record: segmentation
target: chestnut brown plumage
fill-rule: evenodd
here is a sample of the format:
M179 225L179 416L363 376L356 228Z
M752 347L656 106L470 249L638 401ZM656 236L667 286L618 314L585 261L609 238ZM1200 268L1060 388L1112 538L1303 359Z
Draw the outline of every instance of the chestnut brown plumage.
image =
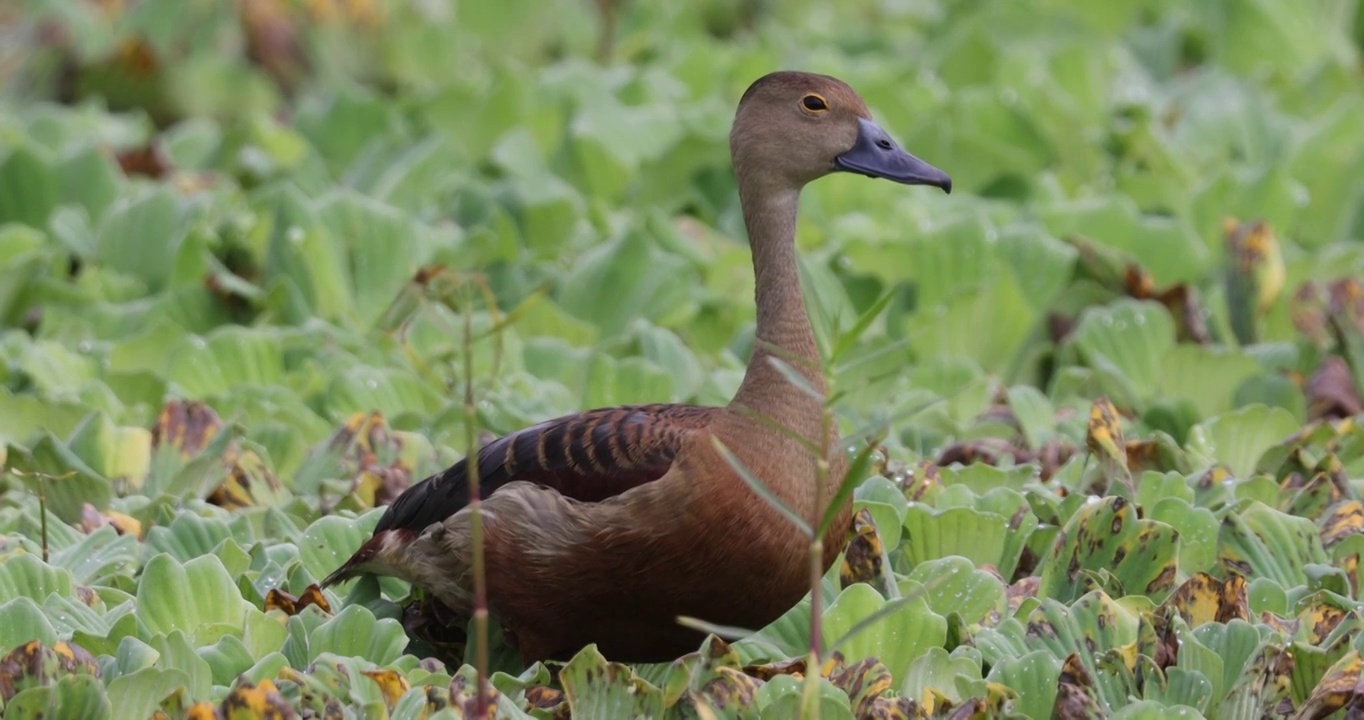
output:
M758 79L741 98L731 133L731 150L743 214L753 253L757 315L754 352L737 393L728 406L642 405L593 410L545 422L492 441L477 456L483 500L489 609L515 639L524 660L562 659L593 642L614 661L668 661L697 648L702 635L676 623L682 614L721 624L757 628L777 618L808 591L807 541L802 534L748 487L714 446L717 438L785 503L806 518L831 501L846 464L835 438L823 437L830 468L822 497L816 497L816 458L797 441L758 417L765 417L810 440L824 436L821 402L792 384L768 359L777 355L802 372L810 386L825 391L817 349L799 283L794 240L799 193L805 184L837 170L951 190L948 176L900 149L871 118L865 104L849 86L829 76L781 71ZM467 465L462 461L410 488L386 510L369 541L324 582L325 586L365 573L395 575L420 586L459 614L470 612L471 592ZM825 540L824 568L832 563L846 540L851 510L845 501Z

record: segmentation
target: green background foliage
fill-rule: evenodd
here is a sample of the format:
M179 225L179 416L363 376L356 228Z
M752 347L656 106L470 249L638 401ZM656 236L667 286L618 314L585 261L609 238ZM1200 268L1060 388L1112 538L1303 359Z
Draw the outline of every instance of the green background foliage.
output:
M461 457L466 426L459 387L477 388L477 430L500 434L558 414L621 402L724 402L737 385L752 343L752 277L725 141L735 102L750 81L776 68L810 69L847 79L901 144L954 176L952 196L842 175L806 190L798 234L805 289L822 343L843 349L834 368L842 431L886 424L875 462L854 496L874 525L875 575L825 578L824 638L841 651L818 685L821 716L1077 715L1245 717L1280 709L1322 718L1353 701L1360 670L1364 356L1364 11L1357 0L983 0L442 2L438 0L17 0L0 8L0 655L0 695L7 717L187 717L200 712L334 711L348 717L464 717L470 671L424 659L434 647L403 632L401 582L360 582L307 603L308 589L361 543L392 491ZM625 668L588 649L562 670L499 661L497 712L511 717L630 712L790 718L802 691L788 674L808 643L809 602L731 646L717 640L672 666ZM848 331L885 303L858 337ZM1090 414L1104 396L1117 412Z

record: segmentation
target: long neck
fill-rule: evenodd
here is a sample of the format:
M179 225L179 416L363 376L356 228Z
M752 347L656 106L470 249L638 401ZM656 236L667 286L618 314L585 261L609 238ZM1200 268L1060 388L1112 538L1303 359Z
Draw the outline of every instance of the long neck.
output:
M825 389L819 366L820 358L801 289L794 242L799 193L797 188L759 184L741 174L739 178L739 192L753 256L757 313L754 351L743 380L732 404L744 406L781 420L796 420L792 413L808 414L816 403L794 386L769 360L774 354L805 375L811 385L822 393Z

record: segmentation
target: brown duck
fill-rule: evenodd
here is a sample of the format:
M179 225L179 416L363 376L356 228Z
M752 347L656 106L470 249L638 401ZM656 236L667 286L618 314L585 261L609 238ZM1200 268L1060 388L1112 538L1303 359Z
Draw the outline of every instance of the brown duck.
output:
M799 601L809 588L806 538L747 485L714 447L716 438L782 500L804 518L830 502L847 463L834 438L824 438L831 470L822 497L816 497L816 459L799 443L755 416L765 416L812 440L822 435L821 403L796 387L769 360L774 354L806 374L809 385L824 392L817 348L799 284L794 241L799 194L805 184L839 170L951 191L948 175L897 147L851 87L830 76L778 71L753 82L740 101L730 137L730 148L756 273L756 347L736 396L726 408L660 404L596 409L543 422L492 441L477 453L485 519L488 606L526 660L563 659L592 642L614 661L664 662L696 649L703 635L676 622L683 614L719 624L755 628L768 624ZM409 488L386 510L370 539L322 584L332 584L362 574L391 574L423 588L462 617L470 615L472 595L466 460ZM825 540L824 569L836 558L848 533L851 509L846 502Z

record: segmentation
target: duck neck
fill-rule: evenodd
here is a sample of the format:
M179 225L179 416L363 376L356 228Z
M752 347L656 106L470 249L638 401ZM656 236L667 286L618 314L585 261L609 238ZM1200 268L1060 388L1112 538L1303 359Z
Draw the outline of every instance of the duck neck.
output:
M751 244L755 277L756 321L755 346L743 380L732 403L764 414L773 419L790 423L818 417L819 404L792 384L769 360L775 356L803 374L811 385L821 393L826 390L819 355L801 288L795 248L795 231L800 190L796 187L755 185L740 175L739 190L745 223Z

